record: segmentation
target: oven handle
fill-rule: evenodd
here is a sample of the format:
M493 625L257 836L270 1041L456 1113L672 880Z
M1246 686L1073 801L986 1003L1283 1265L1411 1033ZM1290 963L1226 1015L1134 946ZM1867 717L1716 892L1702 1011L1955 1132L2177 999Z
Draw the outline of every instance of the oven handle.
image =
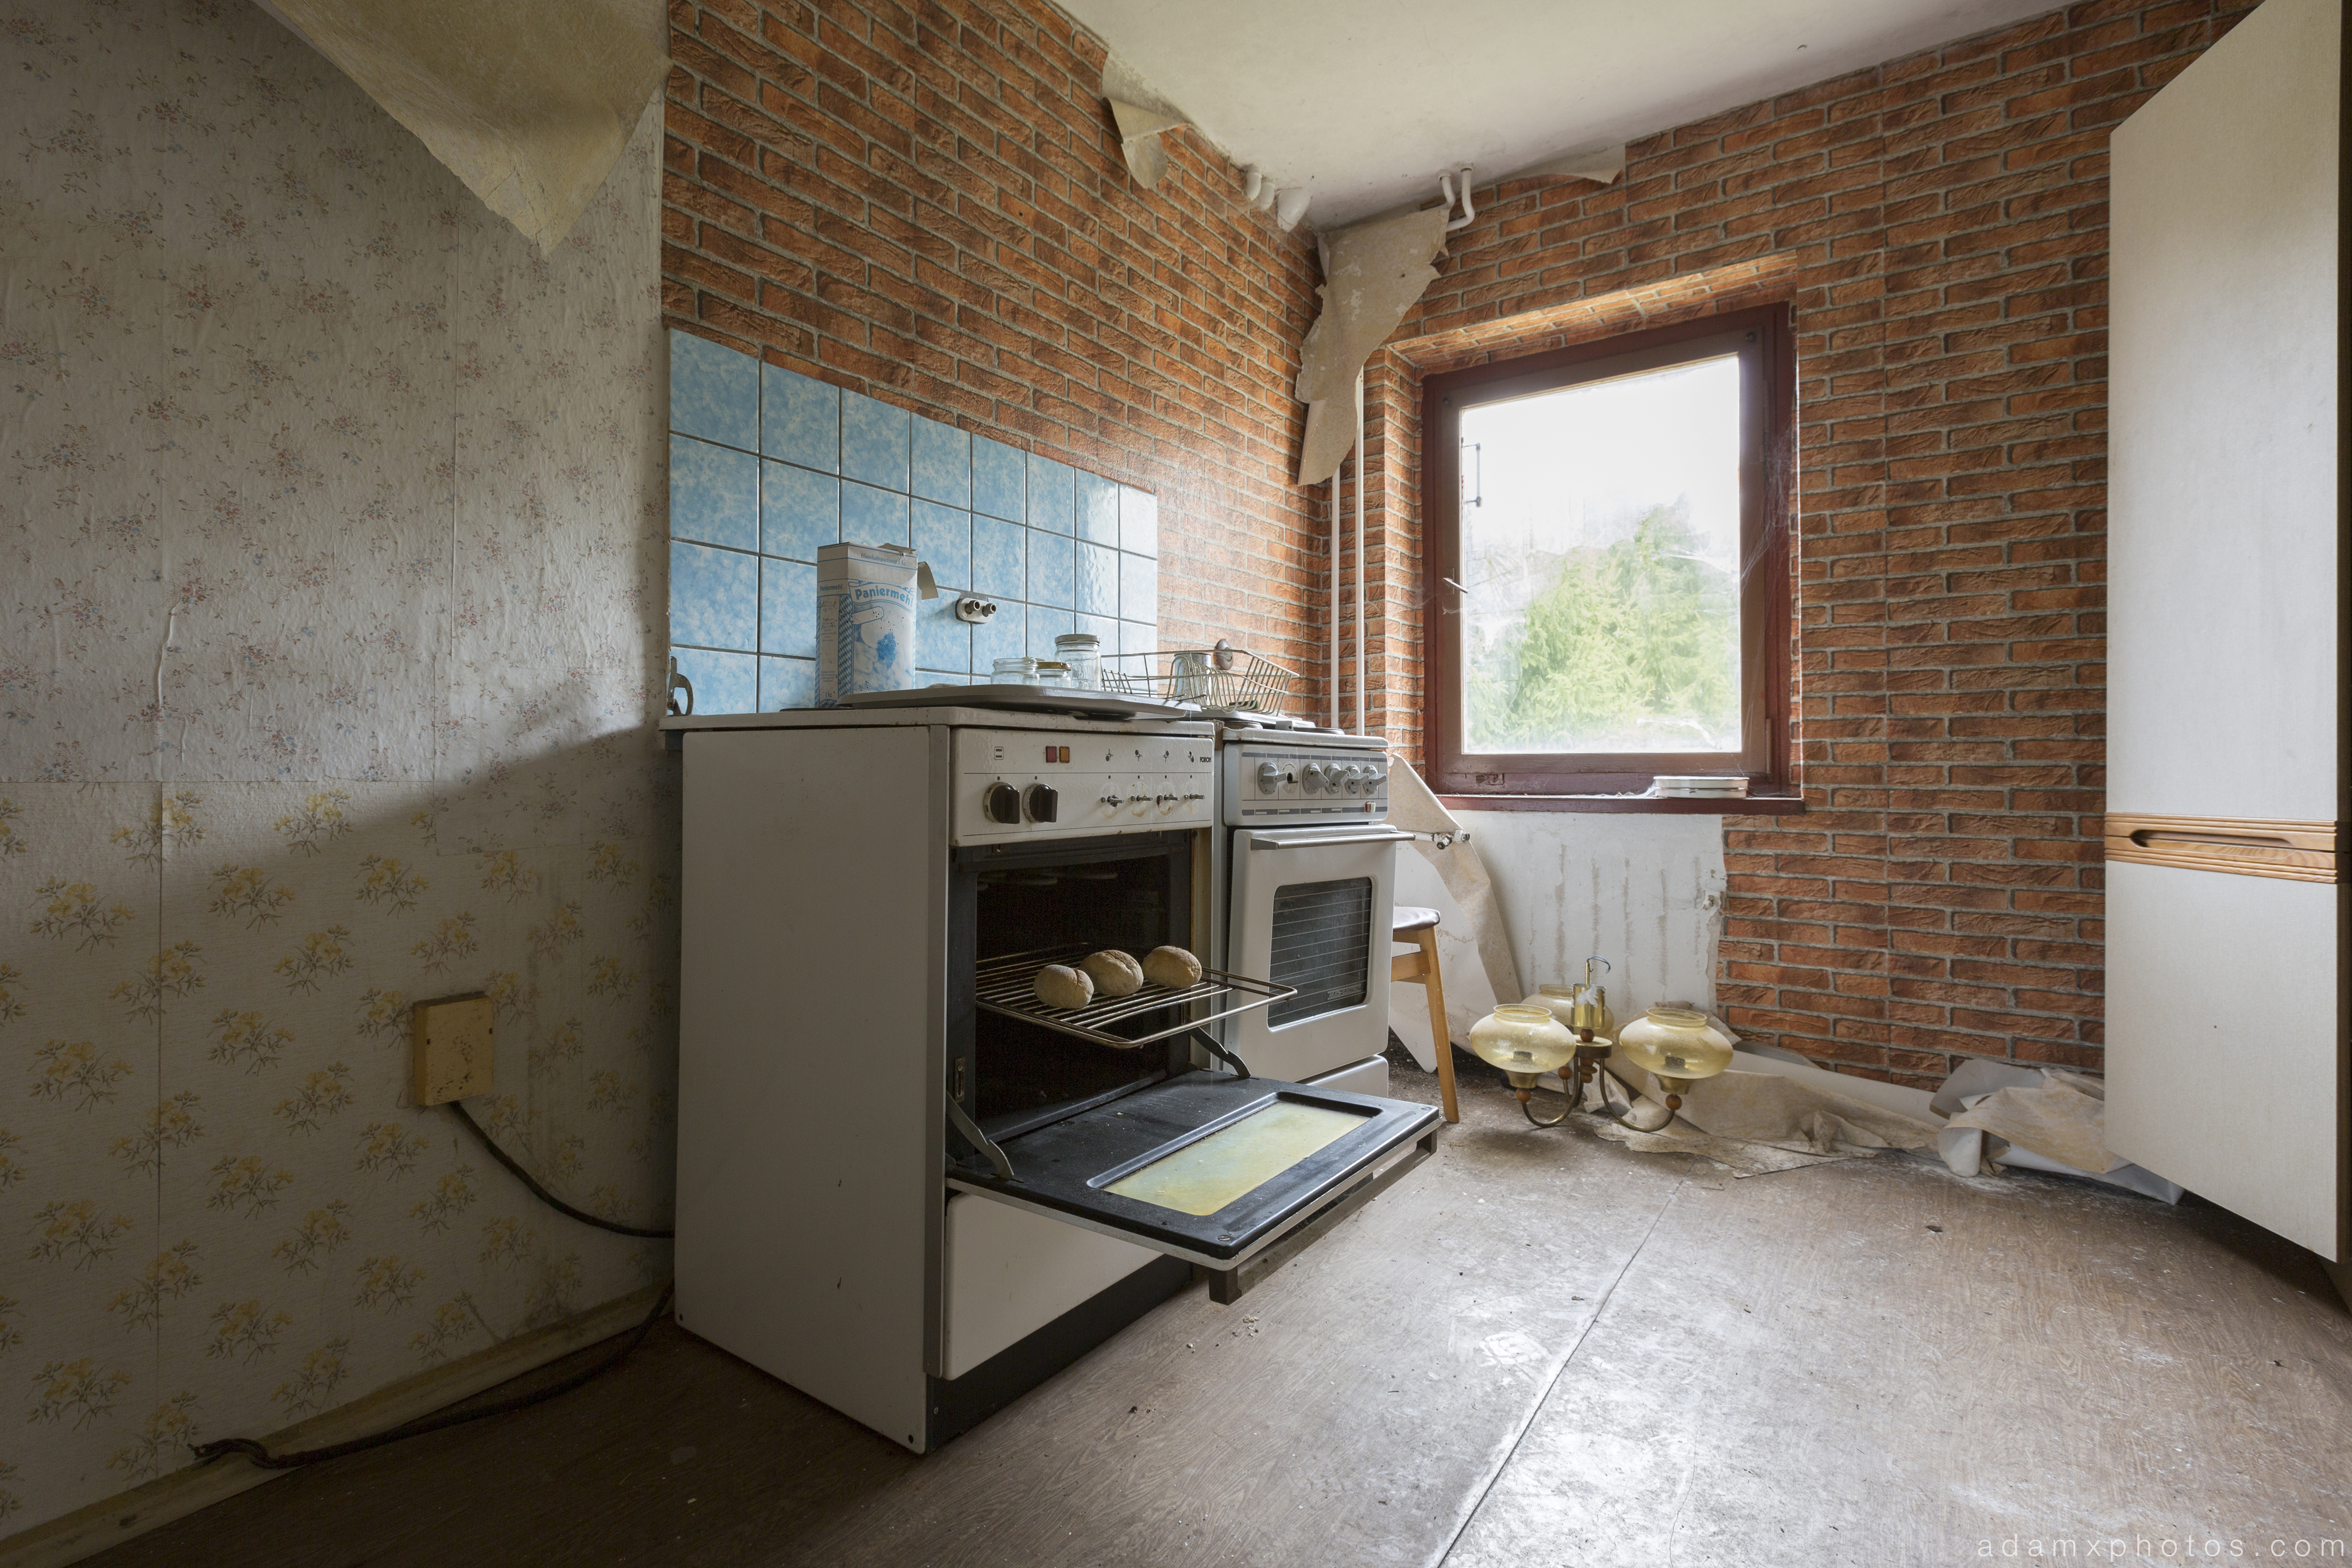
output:
M1254 831L1250 846L1253 851L1321 847L1367 843L1402 843L1412 841L1415 834L1392 828L1373 828L1356 831L1332 831L1328 830L1307 830L1286 832L1259 831Z

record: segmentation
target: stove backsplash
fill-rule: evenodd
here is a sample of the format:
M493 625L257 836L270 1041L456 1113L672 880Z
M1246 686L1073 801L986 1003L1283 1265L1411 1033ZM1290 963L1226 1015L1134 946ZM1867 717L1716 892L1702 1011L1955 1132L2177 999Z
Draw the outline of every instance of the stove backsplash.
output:
M815 553L821 543L911 544L932 568L941 597L918 602L918 669L931 682L985 678L997 656L1051 653L1056 634L1075 630L1097 632L1106 652L1144 652L1157 647L1157 497L775 366L674 329L669 335L669 642L679 670L694 683L698 713L751 712L814 705ZM975 628L955 619L954 600L970 591L1000 605L992 622Z

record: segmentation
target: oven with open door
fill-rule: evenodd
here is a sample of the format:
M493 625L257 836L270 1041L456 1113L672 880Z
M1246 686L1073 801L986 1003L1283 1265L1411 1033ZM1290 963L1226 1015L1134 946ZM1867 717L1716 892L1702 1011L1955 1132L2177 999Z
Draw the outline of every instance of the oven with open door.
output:
M1208 935L1213 744L1202 724L1074 725L1069 718L918 709L896 716L761 715L687 737L677 1312L682 1324L920 1453L969 1427L1204 1273L1217 1300L1230 1301L1434 1151L1434 1110L1329 1086L1298 1085L1254 1063L1220 1031L1303 990L1215 963ZM1162 943L1190 947L1209 966L1199 985L1054 1012L1030 992L1037 967L1112 946L1139 956Z

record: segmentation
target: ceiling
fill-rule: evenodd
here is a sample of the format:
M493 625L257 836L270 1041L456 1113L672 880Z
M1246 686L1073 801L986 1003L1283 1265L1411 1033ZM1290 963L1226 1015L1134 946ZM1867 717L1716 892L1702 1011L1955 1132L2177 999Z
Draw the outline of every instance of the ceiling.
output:
M1122 66L1242 164L1258 164L1274 182L1308 193L1307 223L1319 230L1435 197L1438 172L1472 163L1480 184L1536 164L1654 133L1695 119L2050 10L2053 0L1058 0L1108 46Z

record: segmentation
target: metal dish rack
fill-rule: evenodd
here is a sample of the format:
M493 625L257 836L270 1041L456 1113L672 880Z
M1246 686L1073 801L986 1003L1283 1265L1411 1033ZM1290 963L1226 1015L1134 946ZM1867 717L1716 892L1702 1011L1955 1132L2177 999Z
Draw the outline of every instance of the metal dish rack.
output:
M1092 1043L1124 1050L1146 1046L1217 1020L1296 996L1297 989L1204 967L1201 981L1180 990L1149 983L1129 997L1099 998L1080 1009L1055 1009L1035 999L1033 987L1040 969L1054 964L1075 964L1095 949L1081 946L1003 956L981 961L977 966L975 999L980 1009L1001 1015L1022 1019ZM1132 1037L1114 1031L1108 1026L1161 1009L1182 1008L1236 996L1249 998L1201 1017L1188 1018L1150 1033Z
M1179 650L1104 656L1101 661L1101 685L1105 691L1131 697L1192 705L1205 711L1283 715L1286 695L1297 674L1288 669L1221 640L1211 650Z

